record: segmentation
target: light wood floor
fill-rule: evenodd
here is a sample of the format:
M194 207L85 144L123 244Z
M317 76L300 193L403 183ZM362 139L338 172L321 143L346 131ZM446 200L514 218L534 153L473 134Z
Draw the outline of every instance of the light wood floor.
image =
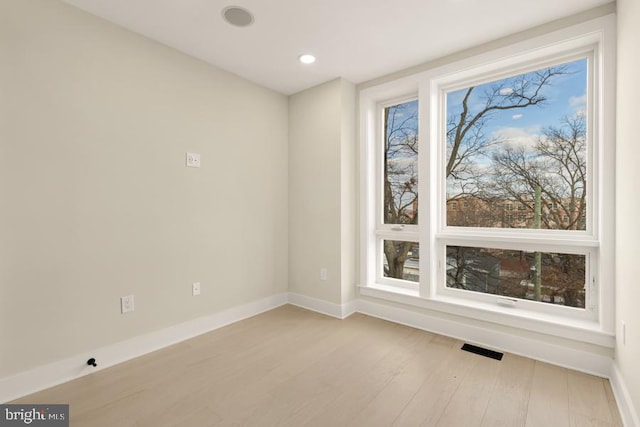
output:
M462 351L460 341L358 314L341 321L291 306L284 306L274 310L128 362L21 399L15 403L70 403L71 426L308 426L449 426L453 427L488 426L534 426L553 427L622 426L608 380L508 354L498 361Z

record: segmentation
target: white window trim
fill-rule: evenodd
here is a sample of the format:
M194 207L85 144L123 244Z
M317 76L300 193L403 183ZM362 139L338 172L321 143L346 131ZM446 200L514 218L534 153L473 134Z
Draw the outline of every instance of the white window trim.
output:
M414 290L418 290L418 283L399 279L384 277L382 266L382 246L384 240L388 240L414 242L419 242L420 238L420 225L406 224L397 225L384 223L382 202L384 198L382 185L383 181L383 171L384 154L380 142L384 140L384 131L382 123L382 118L384 113L384 109L391 106L413 101L418 99L417 92L409 96L403 96L394 98L382 103L377 103L376 109L376 113L378 120L375 125L376 129L374 140L376 141L375 160L375 179L374 190L376 194L375 201L375 214L374 214L376 233L376 253L379 258L376 262L376 267L375 282L398 287Z
M614 185L612 177L598 171L614 171L615 89L615 16L609 15L426 71L362 90L360 94L360 138L361 237L360 294L376 297L485 321L512 325L533 331L608 346L613 346L614 324ZM598 142L591 162L598 162L591 176L592 185L588 196L599 202L590 206L590 224L584 233L547 233L539 231L518 230L519 241L539 250L578 252L597 260L588 274L596 279L597 312L592 316L566 316L571 308L563 307L563 313L556 313L552 304L528 303L520 299L514 308L496 304L496 295L482 295L479 299L457 298L443 291L444 275L439 265L445 243L478 247L478 236L487 244L509 246L514 230L479 230L473 239L466 239L466 231L443 226L443 212L428 208L442 205L442 185L438 176L436 159L440 157L438 141L440 129L432 124L441 99L438 95L444 84L467 79L497 78L495 72L509 68L510 73L553 58L570 57L587 50L597 45L593 55L597 91L593 93L591 108L597 113L590 130ZM379 132L376 128L379 106L395 99L409 98L417 93L419 98L419 117L420 171L428 171L427 176L419 175L419 188L429 188L428 197L419 197L420 274L421 279L418 289L397 286L394 280L381 281L378 271L380 230L376 223L376 182L375 153ZM402 240L403 231L392 232L393 239ZM416 232L407 230L407 238ZM550 310L539 307L548 305Z
M460 290L446 287L445 250L446 245L459 246L484 247L579 254L586 255L587 269L585 276L585 285L588 289L585 310L524 300L511 300L516 307L565 317L598 322L599 317L597 283L599 279L597 274L598 254L592 247L598 247L600 243L597 224L593 214L593 206L599 206L597 186L598 156L593 153L595 145L593 131L600 118L600 112L594 105L598 98L595 81L599 81L599 37L591 34L556 43L551 47L509 56L501 60L478 64L463 64L462 71L433 75L425 95L436 108L431 108L427 124L432 130L431 136L435 138L436 156L430 163L433 181L438 185L430 189L437 198L433 204L441 209L436 211L435 252L438 262L430 289L432 298L444 297L461 298L487 304L493 302L499 304L510 300L494 295ZM587 105L589 109L588 150L587 168L589 179L587 184L588 214L589 221L585 231L484 228L446 226L446 181L439 178L444 176L443 166L446 159L444 122L446 107L446 92L548 67L553 65L577 60L583 58L588 60L587 82L589 101Z

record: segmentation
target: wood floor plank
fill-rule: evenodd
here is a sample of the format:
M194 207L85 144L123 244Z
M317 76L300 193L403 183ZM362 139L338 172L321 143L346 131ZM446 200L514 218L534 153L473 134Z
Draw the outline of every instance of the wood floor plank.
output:
M376 324L375 329L354 329L351 343L345 347L329 354L311 367L278 386L270 392L270 398L260 403L261 411L252 413L249 417L241 420L244 425L285 425L298 426L308 424L327 407L351 380L354 370L369 369L385 355L397 341L402 340L411 330L374 319L364 317L354 319L357 323L372 322Z
M614 425L617 427L623 427L623 423L615 397L609 380L605 379L604 381L605 391L612 416Z
M568 371L569 408L572 417L579 415L582 419L597 420L611 426L613 421L608 402L605 389L604 380L594 376L574 371Z
M603 421L599 419L591 417L578 413L571 413L570 425L573 427L614 427L613 422L609 422Z
M118 400L112 401L99 408L76 415L71 411L71 424L75 427L98 427L121 426L125 427L136 426L138 418L148 416L165 404L166 399L155 392L144 391Z
M623 426L608 381L509 354L500 362L459 350L463 342L359 314L341 320L287 305L87 376L20 399L13 403L69 403L72 426L270 426L433 426L554 426Z
M526 427L565 427L570 425L569 418L568 376L567 369L540 362L535 363L533 382L527 412Z
M425 378L421 387L394 422L393 426L403 426L412 427L424 425L435 425L445 410L451 398L464 378L475 366L480 359L475 355L459 350L463 343L457 340L445 362L441 364L438 368Z
M323 426L324 425L343 426L348 424L362 412L391 381L405 371L407 365L414 357L416 353L423 354L425 347L434 336L418 330L411 330L409 335L391 345L385 353L380 353L380 359L372 365L357 363L340 381L337 385L341 391L325 409L322 413L318 414L310 421L309 425Z
M436 421L432 420L428 422L423 423L424 426L461 426L472 427L481 425L486 410L500 370L503 362L479 355L472 354L478 359L468 374L463 378L444 411L441 417Z
M224 419L197 399L186 400L186 399L179 402L154 412L138 418L136 427L178 427L187 426L210 427L220 423Z
M524 426L526 422L529 397L531 390L535 365L533 360L510 354L505 354L497 381L481 424L484 427L503 427Z
M367 406L362 409L355 419L350 422L350 426L358 426L383 427L392 425L425 382L425 379L433 375L438 368L447 361L457 341L453 339L436 336L424 342L422 349L418 349L411 360L406 363L403 370L388 383Z
M224 411L227 416L239 422L245 419L255 408L257 402L267 401L279 386L315 366L325 359L335 357L341 349L354 343L358 338L357 328L351 327L333 318L336 323L326 325L331 334L305 334L289 349L281 349L280 363L269 370L256 370L254 364L248 364L245 376L233 378L232 383L227 385L215 385L226 391L214 397L215 402L214 406ZM215 393L215 388L208 392Z

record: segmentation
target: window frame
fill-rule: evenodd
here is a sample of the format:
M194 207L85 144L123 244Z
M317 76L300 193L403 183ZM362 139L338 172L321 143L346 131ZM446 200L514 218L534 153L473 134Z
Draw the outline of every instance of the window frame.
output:
M599 316L598 308L597 269L599 263L598 254L593 248L599 246L597 223L594 219L595 206L600 205L596 182L600 168L597 154L594 149L597 145L593 134L595 125L600 119L600 113L595 106L597 91L594 84L598 77L597 66L598 46L589 36L576 46L574 41L565 48L548 53L544 50L531 54L522 54L523 58L508 57L491 63L467 68L459 72L448 73L431 79L431 97L436 97L437 107L431 110L428 119L431 126L437 130L437 136L433 141L436 146L436 161L431 162L436 187L437 227L432 237L435 241L438 266L431 297L443 296L483 303L500 303L504 299L496 295L449 288L446 286L445 253L446 246L462 246L582 254L587 257L587 270L585 276L586 301L584 309L580 309L518 298L514 304L527 310L583 320L597 321ZM586 230L577 230L465 227L448 225L446 211L447 197L446 190L447 182L444 171L446 160L446 107L447 94L452 91L503 79L581 59L587 59L587 185L585 192L588 201ZM513 203L505 200L503 207L508 222L513 222Z
M377 102L376 111L375 155L375 219L376 253L378 258L376 262L375 273L376 282L383 284L417 291L419 283L411 281L387 277L384 276L383 267L383 241L389 240L419 243L420 219L418 224L386 224L384 220L384 209L383 205L384 195L384 172L383 168L384 160L384 112L386 108L418 100L417 92L413 94L397 97L381 102ZM420 188L421 178L420 166L418 169L418 188ZM418 153L420 153L420 135L418 141ZM420 155L417 157L419 163Z
M614 329L613 305L614 193L613 177L601 172L614 169L615 94L615 19L612 15L599 18L423 71L360 90L360 225L360 294L378 297L434 310L497 323L510 322L529 330L565 337L576 337L575 330L582 330L579 340L611 346ZM442 118L446 119L443 90L472 82L492 81L587 55L593 55L589 60L588 91L591 101L588 105L588 136L594 140L588 151L589 177L587 227L585 231L566 230L490 229L446 226L446 192L442 158L446 145L440 143L442 136ZM520 250L583 254L588 257L587 278L590 298L584 310L552 304L520 300L511 308L495 302L497 295L483 294L460 297L459 292L469 292L446 288L445 249L447 244L477 247L503 247ZM380 106L401 99L407 99L417 94L419 102L419 201L420 223L417 230L380 230L372 213L381 211L375 206L377 174L374 152L379 143L376 119ZM414 240L416 233L420 248L420 281L417 288L393 279L382 280L376 269L383 255L379 247L382 235L397 240Z

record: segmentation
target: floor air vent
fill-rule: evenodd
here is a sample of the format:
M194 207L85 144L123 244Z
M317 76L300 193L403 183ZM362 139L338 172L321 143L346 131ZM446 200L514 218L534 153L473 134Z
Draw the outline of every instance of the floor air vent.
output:
M480 355L497 360L501 360L503 356L503 353L499 352L468 344L465 343L461 349L466 351Z

